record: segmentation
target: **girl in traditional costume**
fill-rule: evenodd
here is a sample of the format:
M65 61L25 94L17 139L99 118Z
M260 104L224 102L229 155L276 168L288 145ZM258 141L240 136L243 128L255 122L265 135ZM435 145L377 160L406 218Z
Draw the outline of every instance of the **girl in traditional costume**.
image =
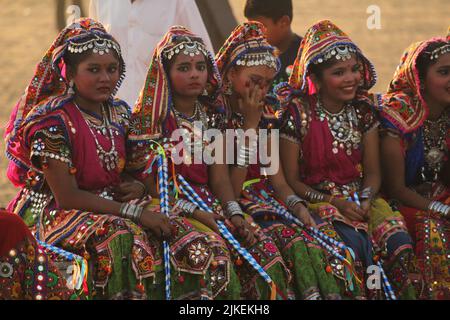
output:
M449 222L450 210L450 163L449 159L450 137L450 41L444 38L433 38L429 40L412 44L404 53L387 92L384 96L381 112L382 122L381 155L384 174L384 186L388 196L398 207L406 221L407 226L415 241L415 249L418 265L426 283L420 288L419 297L427 299L450 299L450 257L449 236L450 226Z
M367 91L375 84L376 75L372 65L348 36L330 21L324 20L312 26L303 39L293 71L288 83L280 85L276 89L282 106L280 154L288 182L298 195L310 202L309 209L313 213L322 229L339 239L352 249L361 278L365 279L366 268L376 264L382 254L385 269L398 296L404 298L415 298L415 292L408 275L413 255L411 241L401 214L393 211L386 202L377 196L381 181L379 165L378 136L378 122L373 112L373 103ZM372 243L380 254L373 256ZM371 296L377 291L371 290L367 293Z

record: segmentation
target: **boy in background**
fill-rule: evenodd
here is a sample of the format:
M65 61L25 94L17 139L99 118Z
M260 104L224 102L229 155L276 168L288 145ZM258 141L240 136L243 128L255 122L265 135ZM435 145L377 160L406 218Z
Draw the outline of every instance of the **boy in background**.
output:
M287 81L292 71L292 66L295 60L302 38L291 30L291 26L293 15L293 11L292 0L246 0L244 14L247 19L260 22L266 27L267 31L266 35L269 43L273 46L277 48L280 53L279 57L281 61L281 68L279 73L273 83L272 88L276 85L281 82Z

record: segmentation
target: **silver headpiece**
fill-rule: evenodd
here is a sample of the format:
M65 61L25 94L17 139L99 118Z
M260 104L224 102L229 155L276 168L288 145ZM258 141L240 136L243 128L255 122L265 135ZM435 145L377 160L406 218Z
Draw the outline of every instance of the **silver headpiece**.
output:
M270 68L277 70L278 68L277 62L277 58L272 54L271 53L266 51L267 52L249 53L245 54L240 57L239 58L236 62L236 65L241 66L246 66L248 67L264 65Z
M181 52L182 53L187 56L194 57L195 55L199 55L201 52L204 56L208 57L208 51L203 43L194 40L194 41L188 37L187 36L185 41L179 43L173 47L169 49L163 53L165 57L169 60L170 60L175 56Z
M439 56L444 55L442 54L450 53L450 44L446 44L434 50L430 53L430 60L435 60L439 58Z
M95 38L85 42L79 43L69 42L68 51L72 53L82 53L86 51L91 50L95 53L102 55L109 52L110 49L114 49L119 56L121 55L120 46L113 40L107 39L103 39L96 35L95 34Z
M333 47L326 52L318 59L314 61L314 64L319 64L330 59L334 57L338 60L345 61L351 59L351 55L352 53L356 53L356 49L352 47L346 45L342 45L342 46Z

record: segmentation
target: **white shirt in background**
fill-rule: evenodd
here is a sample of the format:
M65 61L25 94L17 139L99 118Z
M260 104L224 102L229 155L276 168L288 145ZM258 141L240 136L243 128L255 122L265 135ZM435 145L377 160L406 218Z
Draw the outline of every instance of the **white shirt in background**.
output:
M199 11L194 0L136 0L132 3L128 0L90 0L89 16L103 24L109 33L113 35L120 45L126 66L126 76L116 96L124 100L133 107L143 86L153 52L156 46L172 25L180 25L184 26L202 38L208 48L212 51L212 45Z

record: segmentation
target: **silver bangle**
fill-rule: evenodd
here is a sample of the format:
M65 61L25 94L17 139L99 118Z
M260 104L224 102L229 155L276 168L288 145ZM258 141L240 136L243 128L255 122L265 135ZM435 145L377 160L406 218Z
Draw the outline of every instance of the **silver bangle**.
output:
M129 203L122 203L119 211L120 215L120 216L124 217L129 205Z
M245 168L249 166L250 162L251 155L255 154L257 149L257 143L254 143L254 144L247 147L244 146L240 148L237 157L237 166L240 167Z
M129 204L125 211L124 210L125 217L130 218L132 217L132 213L134 210L134 206L133 204Z
M239 216L243 218L244 219L245 217L242 211L235 211L231 213L228 217L228 219L230 219L235 216Z
M432 212L438 213L445 217L450 213L450 206L438 201L432 201L429 205L428 209L431 213Z
M143 209L143 207L133 204L127 203L123 203L120 208L120 214L122 218L128 219L136 223L139 223L142 215Z
M438 202L436 201L431 201L428 207L428 209L429 211L434 212L435 210L435 206L436 206Z
M134 212L134 216L133 221L136 223L140 223L140 221L144 208L141 206L137 206L136 204L136 208Z
M287 196L286 200L286 204L289 210L293 211L295 206L299 203L302 203L303 205L307 205L306 204L305 200L304 200L298 196L294 194Z
M248 166L250 163L250 150L244 147L240 149L237 158L237 166L242 167L248 167Z
M224 209L224 211L227 218L230 218L236 215L239 215L243 217L244 219L244 215L240 206L238 202L236 201L229 201L225 204Z
M443 216L446 217L448 214L450 210L450 206L445 204L441 203L443 205L439 208L438 212Z
M305 194L309 201L313 203L322 202L324 201L324 195L321 193L314 191L307 191Z
M137 208L137 206L133 204L130 204L129 208L128 206L127 216L128 214L128 219L132 220L133 222L135 218L136 206Z
M193 217L193 215L196 209L198 209L198 207L197 205L193 203L183 199L179 199L176 203L176 207L177 207L182 211L183 211L185 217Z
M450 206L448 205L446 205L446 208L442 215L445 217L447 217L449 215L450 211Z
M120 211L120 216L124 218L129 218L129 214L128 213L130 205L129 203L124 203L126 204L122 204Z
M136 205L132 204L130 204L128 208L127 213L126 212L128 219L129 219L133 221L134 221L134 216L136 208Z

